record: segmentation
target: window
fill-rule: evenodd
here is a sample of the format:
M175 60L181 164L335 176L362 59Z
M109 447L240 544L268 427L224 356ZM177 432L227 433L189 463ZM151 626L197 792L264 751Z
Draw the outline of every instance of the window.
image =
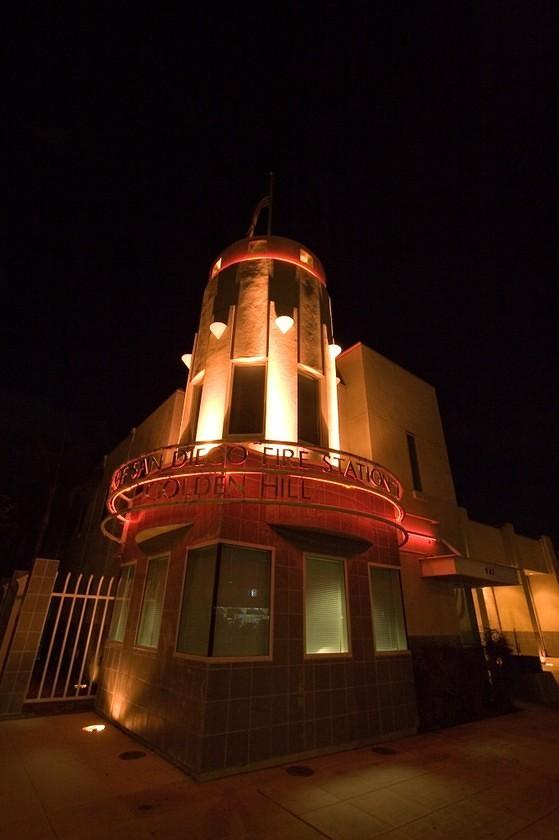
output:
M414 490L418 491L422 491L422 484L419 466L415 437L411 434L407 434L407 444L412 476L412 485Z
M177 643L177 652L203 656L226 657L242 657L265 656L269 653L271 558L271 551L229 544L219 544L189 550L188 554Z
M203 385L200 383L192 386L192 391L190 411L187 435L187 442L193 442L196 440L196 436L200 409Z
M108 637L112 641L122 642L127 621L135 568L133 564L129 564L121 567L121 574L117 589Z
M299 253L300 257L300 261L308 265L312 268L314 263L313 258L309 253L302 249L300 249Z
M407 650L407 645L399 570L395 568L379 566L370 566L369 569L373 624L375 651L380 652Z
M212 609L216 560L216 545L190 550L188 554L177 645L177 651L199 655L208 655L208 644L212 619Z
M141 646L156 648L158 645L162 616L168 559L165 555L164 557L151 558L148 562L148 568L137 636L136 643Z
M344 560L308 554L305 558L305 598L306 654L332 654L348 652L348 641L345 584L345 569Z
M265 380L265 365L235 365L233 371L233 382L229 422L229 434L235 435L246 434L250 435L255 434L262 435L264 431L264 402Z
M307 443L319 446L321 442L320 436L319 385L319 380L310 376L299 372L298 377L298 439Z

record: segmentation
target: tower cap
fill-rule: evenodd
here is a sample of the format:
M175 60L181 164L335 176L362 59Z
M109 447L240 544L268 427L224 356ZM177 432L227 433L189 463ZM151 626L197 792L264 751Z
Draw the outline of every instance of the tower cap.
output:
M326 276L321 262L315 254L302 244L288 238L273 236L263 236L259 237L247 238L238 240L223 250L218 258L214 261L210 273L210 278L216 274L234 264L252 260L271 259L290 263L309 273L321 283L326 286Z

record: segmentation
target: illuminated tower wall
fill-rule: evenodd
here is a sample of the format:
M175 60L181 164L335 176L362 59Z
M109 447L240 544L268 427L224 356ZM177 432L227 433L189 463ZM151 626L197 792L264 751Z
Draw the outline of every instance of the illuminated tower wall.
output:
M186 394L181 443L219 440L236 436L260 437L272 441L299 441L316 446L339 449L339 432L335 358L330 305L323 268L317 257L294 241L278 237L240 240L225 250L213 265L203 299L200 323L193 350L190 374Z
M406 540L401 482L390 470L369 459L364 438L355 453L340 451L335 344L324 271L317 257L295 241L276 237L240 240L223 251L214 262L203 297L199 327L191 353L183 357L190 368L178 438L171 443L168 428L158 449L138 451L114 471L110 483L104 532L118 544L121 581L102 666L97 701L98 710L201 778L374 740L416 728L411 661L406 645L399 579L399 548ZM373 612L371 594L374 587L387 604ZM389 607L394 619L387 633L383 616Z

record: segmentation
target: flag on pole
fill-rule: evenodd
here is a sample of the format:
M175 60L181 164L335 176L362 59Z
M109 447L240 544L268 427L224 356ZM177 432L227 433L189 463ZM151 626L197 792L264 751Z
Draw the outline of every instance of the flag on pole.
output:
M257 204L253 212L251 222L247 233L248 239L253 238L256 225L260 214L263 209L271 206L271 196L272 195L268 194L261 199Z

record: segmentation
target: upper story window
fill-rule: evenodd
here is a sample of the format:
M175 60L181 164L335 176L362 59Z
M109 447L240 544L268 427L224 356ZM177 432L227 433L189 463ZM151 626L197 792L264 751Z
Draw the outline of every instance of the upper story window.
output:
M347 653L349 649L347 623L347 614L344 560L316 555L306 555L305 560L305 633L306 639L305 654L332 654Z
M168 564L168 556L149 558L148 566L136 641L137 645L145 647L157 648L159 642Z
M369 574L375 650L380 652L407 650L407 644L399 569L390 567L370 565Z
M131 595L134 578L135 564L128 564L121 567L121 574L117 589L108 637L109 640L119 642L123 641L128 615Z
M190 549L188 553L176 652L211 657L234 657L238 658L269 655L271 556L271 551L231 544L219 544Z
M264 365L254 365L236 364L233 369L233 379L229 418L229 425L228 430L230 435L264 435L264 403L266 370Z
M420 470L415 437L411 434L406 434L408 450L412 479L412 486L414 490L419 491L423 490Z
M312 268L314 264L313 258L308 252L301 248L299 253L301 262L308 265Z
M203 383L200 382L192 385L191 399L189 419L185 438L187 442L194 442L196 438L202 395Z
M303 442L317 446L321 445L320 420L320 384L318 379L301 372L298 373L298 439Z

